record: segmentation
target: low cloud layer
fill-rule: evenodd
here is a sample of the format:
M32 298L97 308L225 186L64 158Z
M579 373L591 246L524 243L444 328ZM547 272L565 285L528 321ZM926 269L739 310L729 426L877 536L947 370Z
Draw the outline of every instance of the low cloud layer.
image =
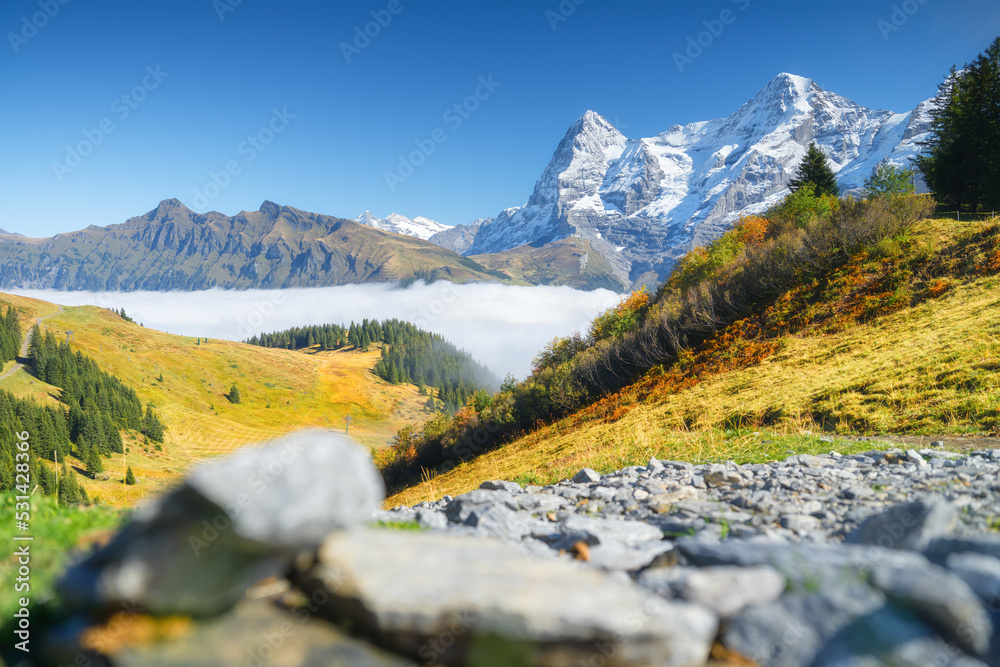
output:
M385 284L279 290L211 290L195 292L71 292L48 290L11 290L15 293L68 306L91 304L114 309L124 308L128 315L144 326L180 335L242 340L256 334L276 331L302 325L398 318L439 334L470 353L502 377L509 372L522 379L529 372L531 360L552 337L585 330L595 315L617 303L620 296L608 290L586 292L564 287L526 287L485 284L457 285L438 281L430 285L419 283L404 289Z

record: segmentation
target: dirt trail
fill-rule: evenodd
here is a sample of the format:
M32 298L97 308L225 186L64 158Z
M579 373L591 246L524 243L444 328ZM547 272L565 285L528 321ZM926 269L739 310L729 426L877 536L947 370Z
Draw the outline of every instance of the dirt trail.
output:
M24 337L21 348L19 352L18 361L9 369L0 375L0 380L8 378L26 365L21 360L26 360L29 347L31 342L33 329L32 327ZM45 320L62 313L65 308L60 305L57 312L51 314L40 318L36 318L36 324L40 325Z

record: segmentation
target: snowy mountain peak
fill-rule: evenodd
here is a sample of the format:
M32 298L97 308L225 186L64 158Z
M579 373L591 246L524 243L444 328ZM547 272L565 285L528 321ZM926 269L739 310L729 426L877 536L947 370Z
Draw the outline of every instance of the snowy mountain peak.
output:
M416 237L426 240L437 233L449 229L449 226L427 218L419 216L412 219L394 212L383 218L377 218L371 211L367 210L355 219L356 222L385 231Z
M466 255L496 252L524 244L539 245L571 235L587 238L612 266L625 284L663 279L680 256L695 245L701 245L721 235L741 213L761 211L787 194L787 184L812 141L828 156L843 191L860 187L875 165L885 161L904 167L919 150L917 142L929 131L928 102L909 113L872 110L822 88L809 78L783 72L774 77L756 95L727 117L674 126L656 137L629 140L597 112L587 111L571 125L537 182L526 205L481 227Z

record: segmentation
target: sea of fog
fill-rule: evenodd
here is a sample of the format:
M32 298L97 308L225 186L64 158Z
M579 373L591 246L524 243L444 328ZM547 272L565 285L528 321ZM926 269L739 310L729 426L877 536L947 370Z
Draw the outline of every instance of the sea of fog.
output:
M92 305L125 310L128 315L145 326L178 335L244 340L254 335L311 324L360 322L363 318L380 319L398 318L439 334L477 358L501 377L510 372L520 379L528 375L532 358L552 338L586 330L594 316L617 303L620 296L608 290L582 291L566 287L535 286L531 287L437 282L432 284L416 283L402 290L393 284L381 284L275 290L212 290L192 292L73 292L50 290L8 290L13 293L68 306Z

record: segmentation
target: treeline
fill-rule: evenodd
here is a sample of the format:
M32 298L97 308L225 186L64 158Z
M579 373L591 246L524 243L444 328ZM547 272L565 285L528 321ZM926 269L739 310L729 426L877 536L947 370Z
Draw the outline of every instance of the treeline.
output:
M120 429L137 430L154 442L163 442L165 427L151 406L147 405L144 411L137 393L116 377L101 370L95 361L79 352L73 352L67 341L58 342L50 330L43 337L37 325L33 329L29 353L29 360L36 375L40 380L61 389L59 400L69 407L68 418L71 436L81 454L78 458L90 464L97 456L123 452Z
M136 430L155 442L163 442L165 426L151 406L143 407L135 391L113 376L101 370L94 360L71 348L67 341L58 342L50 331L43 334L36 325L32 331L28 354L31 367L39 379L60 389L59 401L67 406L63 410L46 407L6 394L0 398L0 425L4 439L0 447L0 490L12 489L16 476L14 450L8 445L13 442L13 433L28 432L33 461L32 476L44 493L55 492L54 471L36 462L43 458L65 466L66 457L72 454L85 464L88 474L95 475L103 471L103 458L123 451L122 429ZM71 474L64 474L65 484L60 483L60 500L71 503L85 501L85 494L77 486Z
M444 405L445 411L454 412L461 408L473 394L482 389L495 390L499 385L499 379L486 367L479 363L467 352L460 350L437 334L424 331L412 324L397 320L388 320L381 324L381 357L374 367L374 373L392 383L414 383L422 390L426 387L437 387L437 397Z
M819 279L857 254L901 233L933 210L935 202L927 196L886 196L857 201L818 193L810 181L764 215L747 217L710 246L695 249L682 260L669 280L654 295L639 290L594 320L587 334L555 339L537 356L531 375L520 383L508 382L493 397L477 395L451 419L433 418L419 430L401 429L394 446L379 463L390 493L420 481L427 471L443 471L532 430L567 415L629 385L654 366L671 367L685 350L695 348L732 323L760 312L789 289Z
M0 391L0 491L14 490L20 485L22 492L25 479L29 482L29 492L37 485L42 494L51 495L57 492L57 478L56 467L43 464L42 459L59 463L58 490L60 504L76 504L89 502L85 491L79 486L72 471L66 463L66 458L72 449L68 420L64 411L51 407L42 407L32 400L19 398L6 391ZM27 461L15 461L16 443L23 442L19 435L26 434L29 448Z
M314 325L254 336L247 343L261 346L296 350L317 346L322 350L348 348L368 351L373 343L381 343L381 357L373 369L378 376L391 383L414 383L423 390L427 387L437 388L437 397L448 411L455 412L477 391L483 389L496 389L500 380L488 369L466 352L457 348L439 335L422 330L410 323L394 319L381 321L364 319L360 324L353 322L347 327L335 324Z
M12 305L8 305L4 318L0 318L0 365L17 358L22 342L22 337L17 312Z
M981 54L959 72L952 66L950 74L940 86L934 105L930 106L931 130L928 139L921 143L924 152L917 158L917 164L930 188L939 200L962 211L989 212L1000 210L1000 82L1000 36Z

